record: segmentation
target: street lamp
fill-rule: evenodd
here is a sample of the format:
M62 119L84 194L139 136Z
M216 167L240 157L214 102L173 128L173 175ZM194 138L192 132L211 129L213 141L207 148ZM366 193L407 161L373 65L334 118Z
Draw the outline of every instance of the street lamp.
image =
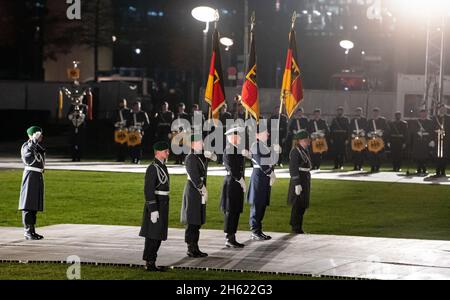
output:
M226 37L222 37L221 39L220 37L220 43L226 47L225 50L228 51L230 47L234 44L234 41L230 38Z
M195 19L201 22L205 22L206 26L203 32L203 56L202 85L205 85L206 76L207 60L206 55L207 49L207 34L209 30L209 23L218 20L218 12L214 9L210 7L206 6L199 6L192 9L191 14Z
M354 43L352 41L348 40L341 40L339 44L341 48L345 49L346 61L346 65L348 65L348 57L350 50L354 48Z

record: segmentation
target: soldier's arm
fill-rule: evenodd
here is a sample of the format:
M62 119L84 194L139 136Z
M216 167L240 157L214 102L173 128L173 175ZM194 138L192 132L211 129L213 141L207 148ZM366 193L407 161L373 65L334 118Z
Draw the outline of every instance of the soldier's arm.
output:
M145 111L144 114L144 121L143 130L145 130L149 128L150 124L149 118L147 113Z
M192 155L193 156L189 156L186 160L186 171L191 181L197 189L201 190L203 186L203 182L200 177L199 171L195 162L194 159L198 159Z
M29 142L22 147L21 152L22 158L24 162L28 165L32 164L35 159L35 155L34 154L35 148L33 148L34 146L30 140Z
M292 182L293 180L294 185L299 185L300 183L300 173L299 169L301 161L300 155L297 149L295 148L291 150L289 157L289 171Z
M146 204L150 212L158 211L158 204L157 199L155 194L156 186L158 180L157 178L157 174L156 167L151 165L147 169L145 177L144 191L145 195Z

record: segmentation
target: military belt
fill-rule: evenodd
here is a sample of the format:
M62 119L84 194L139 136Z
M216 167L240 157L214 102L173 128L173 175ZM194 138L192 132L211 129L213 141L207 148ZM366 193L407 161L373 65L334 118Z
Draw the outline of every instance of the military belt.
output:
M44 172L44 169L37 168L28 166L27 167L26 165L25 170L30 171L32 171L42 173Z
M299 171L306 172L308 172L312 169L308 168L299 168Z

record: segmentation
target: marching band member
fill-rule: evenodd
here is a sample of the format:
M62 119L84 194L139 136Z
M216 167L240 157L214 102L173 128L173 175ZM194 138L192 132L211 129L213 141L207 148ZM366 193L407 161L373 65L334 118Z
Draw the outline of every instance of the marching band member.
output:
M130 114L131 114L130 110L127 106L127 99L123 99L119 101L119 108L116 113L114 121L115 123L116 136L115 140L117 149L117 162L125 162L127 151L127 135L128 137L127 128L127 122L130 118Z
M426 109L421 109L419 112L419 118L411 123L409 130L409 137L408 141L411 152L412 159L416 162L418 175L427 175L427 163L430 159L431 150L434 145L433 134L433 121L428 118L428 113Z
M312 170L319 170L320 168L323 153L328 150L327 142L326 141L329 135L329 128L326 121L321 118L321 109L317 107L314 111L313 118L309 122L308 131L311 137L312 141ZM316 144L319 147L315 147Z
M33 126L27 129L27 133L29 140L22 145L21 152L21 157L25 167L23 174L20 194L19 205L18 209L22 211L22 216L24 228L24 237L28 240L38 240L43 239L43 236L36 233L35 228L37 213L39 211L43 211L44 205L44 181L43 176L45 164L45 150L41 144L43 139L42 128L35 126Z
M174 119L174 115L172 111L169 110L169 106L167 102L163 102L161 106L161 111L155 115L156 120L157 124L156 135L156 140L161 141L165 141L169 144L172 136L171 131L171 126Z
M371 166L371 173L378 172L380 168L381 164L381 157L383 153L384 149L385 142L388 138L388 128L387 123L385 118L380 116L380 110L377 106L373 111L372 119L369 120L368 125L368 137L370 137L368 151L369 149L369 158Z
M436 115L433 120L434 138L434 155L436 162L436 172L435 177L446 177L446 168L448 160L450 157L450 117L447 113L447 109L445 105L441 103L438 107L437 117Z
M147 113L141 110L141 101L136 101L132 106L132 110L129 116L127 123L129 126L129 139L128 143L130 151L130 155L133 163L135 164L139 164L142 157L142 139L144 135L145 130L149 127L149 119ZM135 141L130 137L135 136Z
M344 115L344 106L339 106L336 111L337 111L337 115L332 121L330 128L330 134L334 155L334 169L343 169L343 167L346 151L346 147L348 143L349 125L349 121Z
M355 109L356 117L351 120L350 125L350 129L349 131L351 135L352 145L352 158L354 166L354 171L363 171L363 165L366 146L366 132L368 124L367 119L363 115L363 110L360 106Z
M389 124L390 138L388 146L391 150L393 169L394 172L401 172L401 165L404 153L406 146L408 127L408 123L401 119L401 112L395 112L395 120Z
M310 172L312 165L308 149L310 145L309 133L303 129L295 134L293 138L295 143L294 147L289 154L289 166L290 180L288 194L288 203L292 206L291 213L290 224L294 233L303 234L303 217L306 210L309 206L311 176Z
M82 154L82 151L84 147L86 136L86 123L87 109L87 105L83 104L77 105L71 105L67 117L71 122L73 126L71 133L71 144L72 162L80 162Z
M246 190L245 175L245 158L238 150L241 143L241 134L244 134L246 128L237 126L232 128L225 132L227 143L223 157L224 165L227 171L227 175L225 176L222 191L220 206L224 214L224 231L226 234L226 241L225 246L235 248L243 248L244 245L236 241L236 234L239 222L239 217L243 210L244 196Z
M169 174L165 162L168 158L169 154L169 144L161 141L154 144L153 148L155 156L154 162L148 166L145 177L144 193L145 197L145 203L141 228L139 235L145 238L145 245L143 255L143 259L146 263L145 268L148 271L164 271L164 269L155 265L157 254L162 241L167 240L169 215L169 195L170 185Z

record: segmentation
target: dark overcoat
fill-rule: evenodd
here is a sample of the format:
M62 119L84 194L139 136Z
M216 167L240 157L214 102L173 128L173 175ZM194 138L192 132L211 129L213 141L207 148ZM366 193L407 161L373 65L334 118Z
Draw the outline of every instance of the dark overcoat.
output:
M288 202L291 206L299 202L301 208L305 208L309 207L311 180L310 170L311 168L311 160L308 151L304 149L300 146L295 146L291 151L289 157L289 164L290 180L288 192ZM302 186L302 191L300 195L296 195L295 190L295 186L300 185Z
M223 159L224 165L227 171L227 175L225 176L222 190L220 207L223 212L236 213L240 213L243 211L244 193L243 189L238 181L242 178L244 178L244 173L245 159L242 155L237 153L237 148L231 145L227 145Z

